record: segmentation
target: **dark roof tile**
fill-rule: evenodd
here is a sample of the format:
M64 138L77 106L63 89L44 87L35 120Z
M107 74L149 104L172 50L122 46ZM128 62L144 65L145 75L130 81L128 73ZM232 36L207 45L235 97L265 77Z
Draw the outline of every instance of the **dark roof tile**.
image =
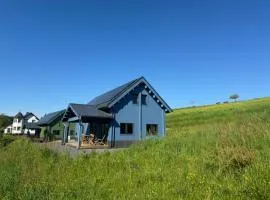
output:
M65 110L62 110L58 111L47 114L40 119L38 123L39 126L49 125L50 124L56 119L62 115L64 114Z
M79 117L88 117L105 118L112 118L112 115L109 113L103 112L105 111L99 110L96 106L85 104L70 104L71 109L74 111L78 118Z

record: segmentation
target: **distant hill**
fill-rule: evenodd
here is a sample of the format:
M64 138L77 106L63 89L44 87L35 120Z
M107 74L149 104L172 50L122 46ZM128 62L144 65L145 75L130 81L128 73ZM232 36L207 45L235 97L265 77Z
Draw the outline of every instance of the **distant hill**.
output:
M259 98L251 100L242 101L225 104L211 105L196 107L190 107L186 108L176 109L171 113L167 115L167 128L180 128L191 127L195 126L196 127L200 126L233 121L240 116L246 115L249 113L260 113L265 112L270 115L270 98Z

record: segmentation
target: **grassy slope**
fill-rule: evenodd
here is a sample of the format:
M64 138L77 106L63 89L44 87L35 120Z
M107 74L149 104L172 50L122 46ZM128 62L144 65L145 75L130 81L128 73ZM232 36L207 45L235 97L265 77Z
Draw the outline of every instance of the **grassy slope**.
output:
M151 140L138 144L125 151L100 155L94 154L78 158L74 160L65 155L57 155L52 152L38 149L30 143L20 140L14 142L7 147L0 149L0 199L233 199L269 199L270 183L270 98L224 105L219 105L188 109L180 109L167 116L168 136L162 140Z

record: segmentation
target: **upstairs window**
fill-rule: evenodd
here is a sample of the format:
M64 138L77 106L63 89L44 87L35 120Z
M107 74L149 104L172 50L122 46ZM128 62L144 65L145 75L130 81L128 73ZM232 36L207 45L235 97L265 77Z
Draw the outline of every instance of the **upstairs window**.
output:
M142 105L147 105L147 95L142 95L141 97Z
M134 93L132 95L132 100L133 104L138 104L138 94Z
M133 124L131 123L121 123L120 126L120 134L133 134Z

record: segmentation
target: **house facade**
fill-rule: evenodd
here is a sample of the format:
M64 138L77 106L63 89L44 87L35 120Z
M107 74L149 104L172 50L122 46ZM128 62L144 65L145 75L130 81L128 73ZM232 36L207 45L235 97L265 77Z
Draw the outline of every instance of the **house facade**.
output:
M114 147L127 146L138 141L153 137L161 137L165 135L165 119L166 113L172 112L172 110L151 85L147 81L144 77L140 77L123 85L101 95L95 98L87 104L70 104L66 110L62 120L64 123L65 128L63 138L63 143L68 143L68 131L70 124L75 124L75 138L79 149L81 144L83 136L93 134L96 138L103 139L109 146Z
M19 135L23 134L34 135L39 134L40 129L37 125L38 120L39 120L37 116L30 112L28 112L24 115L20 112L18 113L17 113L13 119L13 123L4 129L4 133L9 134L15 134Z
M47 141L58 140L63 138L64 128L64 126L62 122L62 119L65 112L65 110L61 110L59 111L58 111L46 114L42 117L41 118L37 124L41 127L41 131L40 136L41 140ZM72 139L74 135L74 128L75 124L71 124L71 126L69 130L69 134L71 140Z

